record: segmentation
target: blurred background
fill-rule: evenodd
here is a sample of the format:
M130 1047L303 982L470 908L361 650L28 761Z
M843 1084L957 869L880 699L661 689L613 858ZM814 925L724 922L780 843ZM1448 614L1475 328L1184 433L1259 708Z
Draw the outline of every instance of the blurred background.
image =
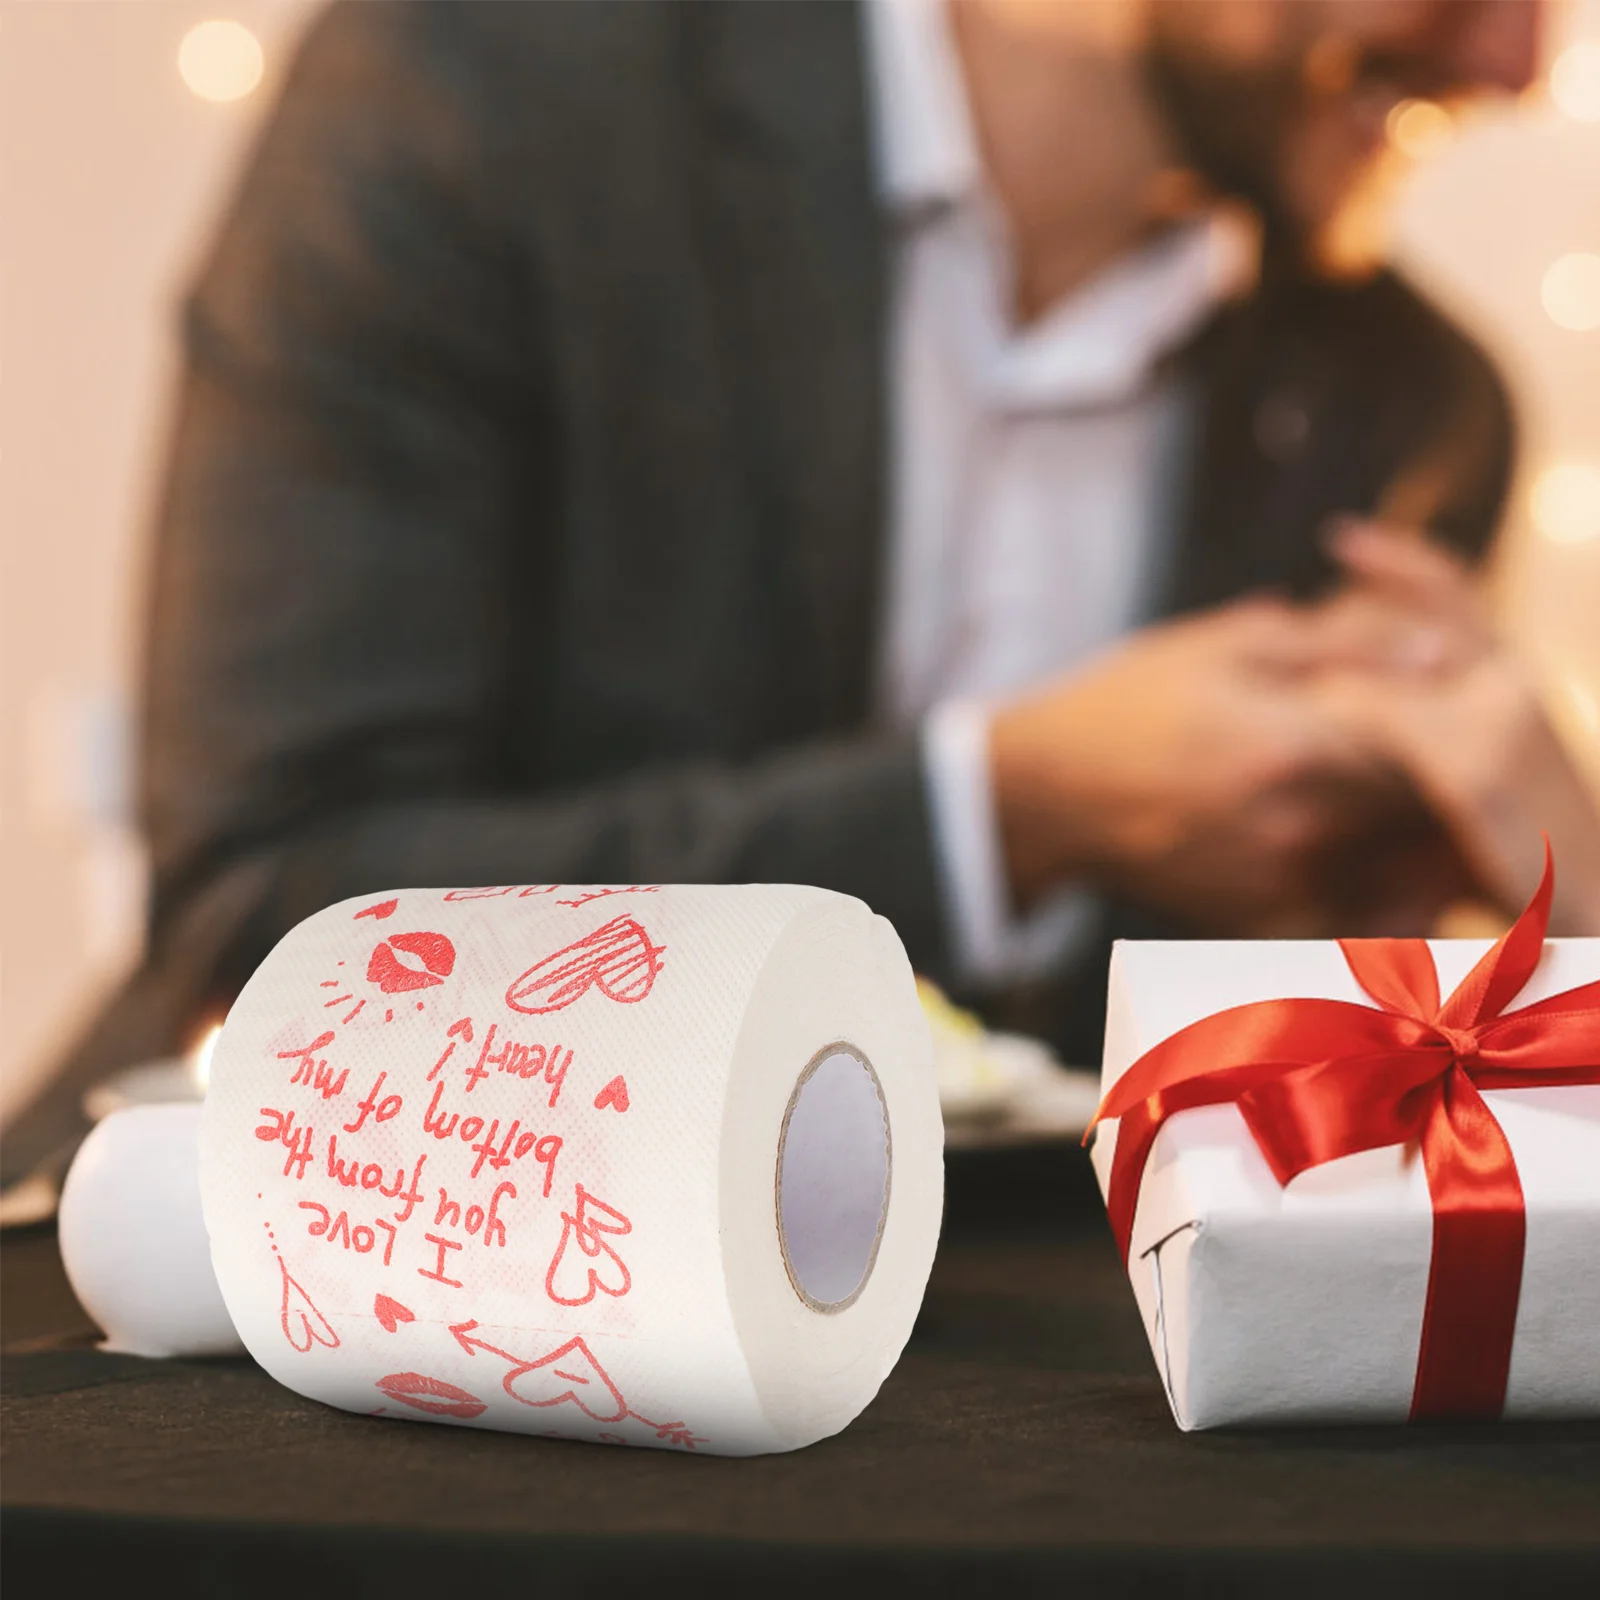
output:
M0 15L0 210L4 234L0 308L0 726L4 739L0 773L0 1114L18 1103L90 1006L138 957L146 872L131 809L132 716L147 527L168 416L175 304L315 0L231 0L223 12L186 0L7 0ZM1577 0L1553 13L1544 84L1521 99L1455 118L1427 102L1407 102L1390 118L1392 157L1382 182L1402 188L1382 247L1496 354L1516 390L1523 431L1520 480L1508 514L1497 586L1503 616L1537 665L1559 724L1600 786L1600 3Z

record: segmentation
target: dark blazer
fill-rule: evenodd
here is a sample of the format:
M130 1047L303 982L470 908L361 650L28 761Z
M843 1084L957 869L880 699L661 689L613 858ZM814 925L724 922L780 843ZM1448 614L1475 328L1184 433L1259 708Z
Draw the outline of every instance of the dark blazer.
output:
M394 886L540 881L805 881L859 895L894 921L920 969L945 969L944 939L916 742L874 727L870 703L884 548L886 222L876 198L859 13L853 5L338 5L313 27L183 316L187 368L153 565L143 747L143 809L155 863L149 957L43 1100L12 1129L9 1172L76 1131L76 1086L128 1061L174 1048L297 920L336 898ZM1184 357L1202 406L1163 612L1206 606L1263 583L1308 592L1327 576L1315 535L1330 512L1390 507L1474 551L1488 540L1507 479L1511 434L1503 391L1482 356L1393 275L1338 289L1270 270L1260 293L1216 322Z

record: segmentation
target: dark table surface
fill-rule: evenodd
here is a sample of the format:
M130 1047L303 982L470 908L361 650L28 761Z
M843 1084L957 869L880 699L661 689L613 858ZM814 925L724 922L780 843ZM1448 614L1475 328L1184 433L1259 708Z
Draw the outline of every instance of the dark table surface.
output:
M3 1555L7 1600L71 1594L153 1576L166 1594L400 1596L506 1581L538 1595L621 1594L685 1587L775 1595L906 1581L925 1593L1057 1593L1068 1583L1101 1583L1118 1594L1441 1593L1600 1594L1600 1426L1585 1424L1179 1433L1171 1420L1081 1155L1052 1151L967 1158L953 1165L945 1236L916 1335L876 1401L844 1434L794 1454L744 1460L693 1458L355 1417L298 1397L246 1361L160 1362L103 1355L65 1280L51 1229L8 1234L0 1248L4 1396Z

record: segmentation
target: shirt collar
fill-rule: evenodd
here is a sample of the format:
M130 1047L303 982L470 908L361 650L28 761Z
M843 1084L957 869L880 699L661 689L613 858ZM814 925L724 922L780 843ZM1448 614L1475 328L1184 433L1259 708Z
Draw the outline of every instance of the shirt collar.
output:
M979 360L980 383L994 404L1018 409L1116 405L1132 400L1149 384L1163 361L1201 328L1222 304L1248 290L1255 273L1255 238L1243 223L1221 211L1171 228L1154 241L1116 261L1024 329L1011 332L1000 320L979 343L987 345L989 360Z
M1012 328L1003 303L1008 277L1004 231L987 190L962 75L944 0L869 0L864 12L875 115L879 190L890 211L907 218L958 207L977 234L994 270L963 283L956 296L967 304L951 306L977 382L992 404L1025 409L1124 403L1147 385L1162 360L1195 333L1221 304L1247 291L1256 275L1256 245L1248 227L1222 211L1175 227L1111 264L1024 329Z
M957 201L978 191L981 184L981 168L964 85L943 0L870 0L865 9L868 57L874 89L879 189L892 211L909 211Z

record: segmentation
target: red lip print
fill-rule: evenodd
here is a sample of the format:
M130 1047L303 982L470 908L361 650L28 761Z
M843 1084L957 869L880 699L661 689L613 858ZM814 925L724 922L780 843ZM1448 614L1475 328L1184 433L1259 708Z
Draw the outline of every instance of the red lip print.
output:
M430 1414L458 1417L465 1420L477 1417L487 1409L486 1404L468 1392L443 1380L412 1372L390 1374L375 1381L375 1386L390 1399Z
M509 986L505 998L511 1008L529 1014L542 1014L565 1008L596 985L609 999L621 1003L637 1003L648 995L661 968L665 947L652 944L642 924L625 914L611 920L583 938L536 963Z
M363 918L370 917L376 920L384 920L393 914L398 904L398 898L392 898L368 907L356 913L353 920L359 920Z
M377 983L384 994L400 993L438 985L452 973L455 963L455 948L447 937L430 931L395 935L377 945L372 953L366 974L368 981ZM412 956L421 963L421 969L402 963L396 955L396 951Z
M375 1296L374 1313L381 1325L390 1333L395 1333L400 1322L409 1323L415 1321L415 1315L409 1308L385 1294L379 1293Z

